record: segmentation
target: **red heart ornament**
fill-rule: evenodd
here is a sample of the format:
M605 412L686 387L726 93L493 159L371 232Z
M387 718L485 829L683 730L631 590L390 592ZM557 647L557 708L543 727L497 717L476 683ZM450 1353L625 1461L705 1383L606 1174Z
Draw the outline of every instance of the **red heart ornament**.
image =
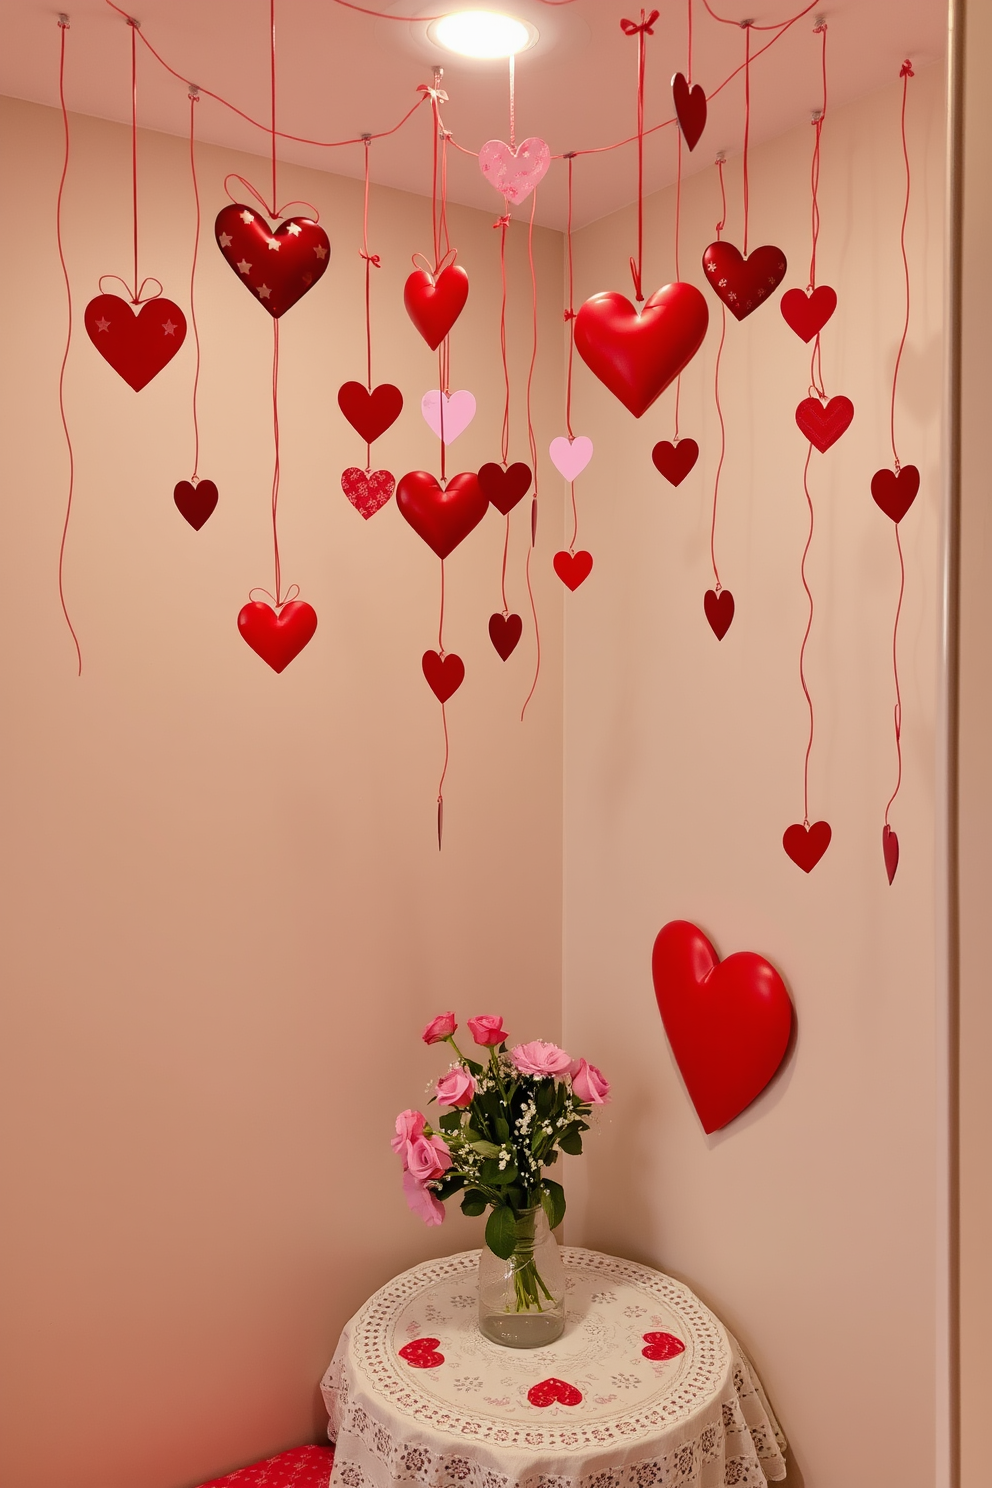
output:
M677 72L672 80L673 101L680 130L688 149L692 151L702 135L707 119L707 103L704 89L698 84L690 88L687 80L683 74Z
M453 653L448 653L443 656L435 651L429 650L422 656L422 667L425 678L438 700L443 704L456 692L464 680L465 670L464 665L460 657Z
M882 830L882 841L883 857L889 884L892 884L898 867L899 859L899 843L897 835L887 823Z
M392 384L381 384L370 391L361 382L349 381L341 386L338 393L338 402L343 415L356 431L367 443L371 443L392 426L402 411L403 399L401 391Z
M783 848L792 861L806 873L811 872L829 847L833 831L827 822L821 820L809 826L799 823L789 826L783 834Z
M573 553L562 549L554 555L553 566L558 576L570 591L574 592L587 578L593 567L593 557L586 549Z
M350 467L342 473L341 482L342 490L351 504L367 520L383 507L392 496L395 484L394 476L388 470L376 470L367 472L358 467Z
M279 318L310 290L323 275L329 263L330 245L326 232L312 219L297 217L282 220L273 231L261 214L242 204L232 204L222 209L215 221L215 237L222 254L236 276L273 318Z
M788 325L807 344L823 327L831 317L836 307L837 297L833 289L826 285L818 287L808 294L799 288L790 289L783 294L780 304L782 314Z
M505 517L527 492L533 479L530 466L523 462L515 462L505 469L495 462L488 462L481 467L478 473L479 484L488 501Z
M135 391L139 391L166 366L182 346L188 326L182 310L172 301L161 297L146 301L135 310L128 302L116 295L100 294L88 303L84 312L84 322L88 334L95 347L109 364Z
M920 487L920 473L915 465L905 465L897 472L884 468L875 473L871 482L871 495L878 506L896 525L900 522L914 501Z
M822 453L831 447L850 425L854 415L854 406L850 399L842 395L833 397L825 404L815 397L806 398L798 405L795 415L797 425L806 438Z
M465 305L469 290L469 281L466 271L458 264L451 264L442 270L436 279L426 270L416 268L407 279L404 290L404 304L410 318L431 349L436 350L450 331Z
M283 604L277 613L269 604L252 600L242 608L238 616L238 628L246 643L278 673L282 672L312 638L317 627L317 614L308 603L296 600Z
M208 479L203 479L194 484L185 480L177 483L174 489L174 500L176 507L190 525L196 530L200 530L215 509L218 499L218 490L216 484Z
M516 614L504 615L498 612L489 617L488 629L491 643L502 660L506 661L516 647L522 635L522 618Z
M724 241L718 241L708 246L703 255L702 264L712 288L739 322L765 301L778 286L786 273L787 263L784 253L777 247L766 245L753 250L745 259L734 244Z
M652 967L656 998L672 1051L689 1095L707 1134L726 1126L762 1092L783 1062L792 1030L793 1008L783 981L770 962L752 952L737 952L720 962L712 945L697 926L683 920L664 925L653 946Z
M666 440L656 443L652 451L652 460L659 472L674 486L678 486L691 471L698 459L699 450L697 442L691 438L684 438L675 443Z
M476 474L470 471L452 476L443 489L431 473L415 470L402 477L397 488L397 504L404 518L441 559L446 558L454 549L480 522L488 509L488 502L481 489Z
M577 1406L583 1399L581 1392L573 1385L553 1377L533 1385L527 1392L528 1401L536 1407L544 1408L557 1403L567 1406Z
M709 589L704 596L704 613L711 628L718 640L722 640L729 629L735 615L735 604L731 591L722 588L719 592Z
M666 1360L676 1357L685 1351L685 1345L682 1340L668 1332L650 1332L641 1336L648 1346L641 1350L644 1357L654 1360Z
M574 322L575 348L592 371L635 417L640 417L686 366L701 346L708 324L708 309L703 295L694 285L678 282L665 286L646 300L640 313L622 293L604 292L593 296L581 306Z
M411 1341L398 1350L399 1356L413 1367L421 1369L432 1368L437 1368L445 1362L444 1355L437 1351L440 1340L436 1338L429 1338L425 1337Z

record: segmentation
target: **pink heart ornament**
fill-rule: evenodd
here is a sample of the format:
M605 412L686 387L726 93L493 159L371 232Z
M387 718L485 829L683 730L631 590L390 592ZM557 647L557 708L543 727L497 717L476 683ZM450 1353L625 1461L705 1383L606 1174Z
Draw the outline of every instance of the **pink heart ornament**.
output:
M534 190L550 166L551 154L548 144L538 136L525 139L515 150L500 140L491 140L484 144L479 154L479 166L486 180L512 203L518 206Z
M592 440L585 436L577 436L571 440L563 435L552 440L549 447L550 458L557 471L567 480L572 481L586 468L592 458L593 446Z
M421 405L423 417L432 431L448 445L454 441L471 423L476 413L476 399L470 391L462 390L444 395L443 414L443 435L442 430L442 395L439 390L433 389L424 394Z

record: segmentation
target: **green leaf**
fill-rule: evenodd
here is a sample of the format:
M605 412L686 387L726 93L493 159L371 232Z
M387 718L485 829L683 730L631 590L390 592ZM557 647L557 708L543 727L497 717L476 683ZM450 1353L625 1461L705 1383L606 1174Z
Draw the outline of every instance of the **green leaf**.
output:
M554 1081L541 1081L538 1086L536 1092L536 1102L538 1117L547 1118L551 1113L555 1098Z
M564 1192L560 1184L549 1180L544 1180L541 1197L541 1202L547 1216L550 1228L554 1229L561 1223L566 1211L566 1202Z
M487 1202L483 1195L474 1190L469 1190L461 1201L461 1212L468 1217L475 1217L481 1215L487 1207Z
M438 1187L435 1191L436 1195L442 1202L463 1188L465 1180L461 1174L456 1176L446 1176L440 1180Z
M512 1210L503 1204L493 1208L486 1226L485 1233L486 1243L492 1252L502 1259L507 1260L512 1255L516 1245L516 1226Z
M517 1169L512 1163L501 1169L496 1159L491 1158L483 1162L480 1174L481 1182L490 1186L505 1187L517 1177Z
M582 1152L582 1142L580 1133L574 1129L570 1129L561 1138L559 1144L562 1150L569 1155L580 1155Z
M470 1144L483 1157L488 1159L497 1158L501 1149L498 1145L479 1138Z
M508 1122L504 1116L498 1115L495 1119L495 1129L498 1140L502 1142L508 1142L510 1137L510 1127Z
M478 1078L483 1074L483 1066L470 1059L464 1058L464 1064L472 1074Z
M460 1127L461 1115L458 1110L452 1110L441 1115L438 1121L438 1125L441 1130L448 1132L456 1131Z
M556 1149L552 1149L545 1157L543 1160L546 1165L550 1165L556 1162L558 1158L558 1153Z

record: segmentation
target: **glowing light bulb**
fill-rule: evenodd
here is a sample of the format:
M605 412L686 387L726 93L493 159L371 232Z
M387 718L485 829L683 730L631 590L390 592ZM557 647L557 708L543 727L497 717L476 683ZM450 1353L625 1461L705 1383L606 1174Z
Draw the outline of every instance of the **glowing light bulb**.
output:
M476 59L497 59L511 56L530 46L537 37L536 29L513 17L488 11L466 11L449 14L432 23L428 30L430 38L450 51Z

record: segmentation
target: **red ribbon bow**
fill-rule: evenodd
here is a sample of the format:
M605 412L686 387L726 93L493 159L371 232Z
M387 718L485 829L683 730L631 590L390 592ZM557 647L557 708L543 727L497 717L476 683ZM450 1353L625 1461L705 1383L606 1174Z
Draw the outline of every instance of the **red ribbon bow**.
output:
M511 222L511 216L507 213L495 221L492 225L493 229L507 228Z
M642 21L638 24L627 18L620 19L620 26L625 35L632 36L642 33L648 35L654 35L653 27L660 14L659 10L655 9L645 18L642 10Z
M379 254L370 254L363 250L359 250L361 257L375 267L381 267L381 262Z
M910 77L914 77L915 75L912 65L909 59L906 59L903 63L899 74L900 78Z

